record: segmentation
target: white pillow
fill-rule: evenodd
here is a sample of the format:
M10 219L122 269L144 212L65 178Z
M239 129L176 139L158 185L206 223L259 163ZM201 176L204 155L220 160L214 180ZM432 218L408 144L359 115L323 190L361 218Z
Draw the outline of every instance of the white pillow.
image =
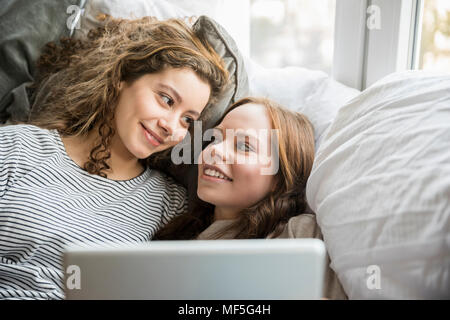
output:
M315 136L316 152L320 145L323 135L334 119L340 107L352 98L356 96L360 93L358 90L348 87L336 81L322 71L311 70L299 67L271 68L266 68L259 65L254 61L245 56L244 60L247 73L248 74L250 94L254 96L263 96L271 99L292 110L303 113L312 122L315 132Z
M71 30L71 34L76 38L85 38L91 28L95 28L101 25L97 17L100 14L107 14L117 18L137 19L146 16L156 17L159 20L165 20L171 18L183 18L188 24L193 24L198 16L205 15L213 19L222 25L233 38L240 47L245 46L246 39L241 27L242 23L240 22L245 15L245 11L237 12L233 9L236 2L232 3L228 0L227 1L221 0L149 0L89 0L80 14L80 20L77 29Z
M161 20L172 18L186 18L187 22L189 17L193 15L193 13L187 11L165 0L134 0L130 1L116 0L89 0L85 5L83 13L81 14L79 28L75 29L74 38L85 38L90 30L97 27L101 24L97 17L101 14L107 14L116 18L136 19L146 16L151 16ZM189 21L192 23L196 21Z
M373 85L340 109L317 153L306 191L308 203L317 216L331 259L331 266L336 272L349 298L356 299L391 298L395 299L450 298L450 75L439 75L416 71L409 71L388 76Z

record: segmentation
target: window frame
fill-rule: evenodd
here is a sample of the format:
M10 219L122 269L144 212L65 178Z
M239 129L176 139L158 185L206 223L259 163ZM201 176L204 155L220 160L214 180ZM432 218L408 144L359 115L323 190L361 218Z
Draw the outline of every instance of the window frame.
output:
M417 68L420 44L421 17L423 4L422 0L336 0L336 10L333 67L332 75L339 82L359 90L363 90L381 78L393 72ZM380 29L368 29L367 24L368 14L366 9L374 5L379 7Z

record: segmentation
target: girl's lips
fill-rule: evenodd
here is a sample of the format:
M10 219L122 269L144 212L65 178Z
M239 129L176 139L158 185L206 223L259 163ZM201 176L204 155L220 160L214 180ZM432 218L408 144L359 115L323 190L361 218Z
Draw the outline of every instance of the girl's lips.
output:
M222 183L227 182L231 182L231 181L216 177L205 175L207 174L202 173L201 176L202 179L211 181L216 182Z
M211 181L216 182L232 182L232 179L227 176L224 172L217 167L206 164L200 166L201 174L200 178L202 179ZM204 171L208 169L214 170L223 174L227 179L217 177L208 175Z
M144 133L145 136L148 142L152 145L156 147L160 145L162 141L160 141L160 138L150 130L147 130L142 124L142 126Z
M231 180L232 180L231 177L230 177L221 169L220 168L213 165L211 165L206 163L204 164L203 164L202 168L203 172L208 169L211 169L216 171L220 173L226 177L227 178Z

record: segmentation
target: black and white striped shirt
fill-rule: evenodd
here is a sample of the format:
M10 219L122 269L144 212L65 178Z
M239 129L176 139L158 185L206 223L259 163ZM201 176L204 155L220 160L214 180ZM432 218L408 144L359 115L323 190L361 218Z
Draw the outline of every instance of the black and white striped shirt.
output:
M0 299L64 299L63 285L62 254L65 247L69 243L140 242L149 241L157 229L173 217L187 210L186 190L169 177L156 170L148 169L138 177L125 181L115 181L87 173L71 160L57 131L43 129L29 125L11 125L0 128Z

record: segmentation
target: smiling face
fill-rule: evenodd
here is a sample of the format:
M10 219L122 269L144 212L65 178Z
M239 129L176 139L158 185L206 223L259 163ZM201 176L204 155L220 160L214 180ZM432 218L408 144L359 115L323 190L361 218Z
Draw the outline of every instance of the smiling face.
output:
M206 147L200 155L202 161L199 161L198 174L198 186L197 193L200 199L228 211L238 212L255 204L266 196L270 191L274 183L274 175L265 175L261 174L263 168L269 166L271 162L267 163L267 150L271 150L271 122L265 107L257 104L249 103L238 107L229 112L215 129L218 135L224 139L217 139ZM265 135L259 133L269 132Z
M193 120L197 120L200 114L207 104L209 99L211 90L209 84L198 77L194 71L188 68L176 69L168 67L159 72L143 75L131 83L121 82L119 101L115 111L114 123L118 139L123 149L129 153L131 157L141 159L147 158L152 154L172 147L182 140L186 134L190 124Z

